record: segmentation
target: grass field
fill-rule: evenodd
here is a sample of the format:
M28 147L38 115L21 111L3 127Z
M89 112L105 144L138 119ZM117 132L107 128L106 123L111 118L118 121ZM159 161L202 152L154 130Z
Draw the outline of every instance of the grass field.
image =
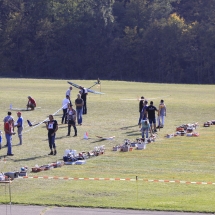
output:
M0 150L0 172L19 170L23 166L28 166L30 171L36 164L42 165L61 160L66 149L74 149L78 151L89 151L100 145L105 145L106 150L105 154L88 160L85 165L69 165L43 172L37 173L28 172L28 176L59 176L81 178L133 178L159 180L176 180L194 182L215 182L215 127L205 128L201 125L206 121L215 119L214 115L215 105L215 86L209 85L184 85L107 81L102 81L101 89L106 95L88 94L88 114L83 116L83 126L77 126L78 132L78 137L66 137L68 126L60 124L56 140L58 155L54 156L48 156L49 151L47 137L47 131L44 124L23 134L23 145L19 147L17 135L13 136L13 157L6 157L6 164L3 160L7 152L5 147ZM39 179L15 179L11 185L12 197L12 202L19 204L31 204L46 205L98 207L143 209L152 210L158 210L204 212L215 212L215 185L205 184L206 185L136 181L99 181ZM25 121L25 131L28 131L26 120L40 122L59 109L69 86L65 80L6 79L0 79L0 106L1 110L0 115L2 120L7 114L10 104L15 108L25 108L28 94L37 100L37 105L42 108L34 111L23 111L22 115ZM127 153L111 151L113 146L123 143L125 138L134 140L141 135L137 125L139 116L137 100L120 100L130 98L136 98L142 95L154 101L154 105L158 107L160 99L164 98L167 109L167 114L165 126L160 132L156 142L147 145L146 150L137 150ZM169 139L163 137L168 133L174 133L176 126L186 123L193 123L199 122L198 132L200 133L200 137L177 137ZM9 199L4 193L5 186L1 186L0 203L6 203ZM96 135L103 136L116 136L115 140L100 142ZM75 83L88 87L93 85L93 81L84 81L76 80ZM72 89L72 101L75 100L78 90ZM85 131L89 133L90 140L83 140ZM54 118L61 123L61 111ZM17 120L16 111L12 111L13 116ZM0 130L3 130L3 123L0 123ZM92 88L99 91L99 88Z

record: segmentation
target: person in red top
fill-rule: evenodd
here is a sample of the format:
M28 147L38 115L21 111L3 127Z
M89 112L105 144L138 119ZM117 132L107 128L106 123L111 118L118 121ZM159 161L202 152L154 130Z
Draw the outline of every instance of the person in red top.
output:
M13 120L14 119L10 118L8 120L4 125L4 129L6 137L7 143L8 148L7 153L8 156L13 156L12 151L12 135L16 134L13 132Z
M28 102L26 106L27 106L27 109L30 108L32 109L30 110L34 110L36 106L36 101L30 96L28 96Z

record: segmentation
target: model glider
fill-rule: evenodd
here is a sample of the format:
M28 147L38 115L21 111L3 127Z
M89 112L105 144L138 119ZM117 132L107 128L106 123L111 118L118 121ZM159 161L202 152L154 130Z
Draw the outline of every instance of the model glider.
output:
M106 137L96 136L98 138L102 140L112 140L116 137L114 136L110 137Z
M89 89L98 84L100 84L100 80L98 79L96 83L95 81L95 84L88 88L86 88L88 92L96 94L101 94L99 95L103 94L104 94L104 93L92 90L93 89ZM78 89L82 89L83 87L82 86L69 81L68 82L69 84L77 88Z
M37 127L43 123L46 123L49 119L49 117L44 120L36 124L37 125L32 125L32 123L30 123L29 126L31 127L30 129L24 132L24 133L28 132ZM62 110L63 107L67 105L66 103L64 106L63 106L54 113L51 115L55 116L60 110ZM31 126L30 125L31 124Z
M31 109L26 108L28 109L24 108L9 108L10 110L19 111L31 111ZM34 109L40 109L42 107L37 107Z
M165 96L162 96L154 98L150 98L138 99L140 98L135 99L131 98L125 99L119 99L122 100L135 100L139 101L143 100L141 101L148 100L156 99L160 99L171 96L169 95Z
M31 123L30 120L27 120L27 122L30 127L38 125L40 123L33 124L34 122Z

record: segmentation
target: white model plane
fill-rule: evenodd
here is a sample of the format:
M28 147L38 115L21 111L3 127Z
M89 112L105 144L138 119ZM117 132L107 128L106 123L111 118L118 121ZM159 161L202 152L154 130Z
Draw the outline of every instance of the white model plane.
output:
M112 140L116 137L114 136L110 137L106 137L96 136L96 137L101 139L102 140Z
M92 93L97 94L101 94L99 95L103 94L104 94L104 93L92 90L93 89L89 89L98 84L99 86L101 83L99 79L98 79L96 83L95 81L95 84L88 88L85 88L88 90L86 91ZM82 86L69 81L67 81L69 84L77 88L78 89L82 89L85 87L82 87Z

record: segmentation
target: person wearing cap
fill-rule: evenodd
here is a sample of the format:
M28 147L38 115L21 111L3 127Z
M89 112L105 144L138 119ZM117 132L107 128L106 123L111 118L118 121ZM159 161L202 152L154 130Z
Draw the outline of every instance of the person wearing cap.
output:
M14 154L12 152L12 135L16 134L13 131L13 120L14 119L10 118L9 119L4 125L4 129L6 136L8 150L7 151L7 155L9 156L13 156Z
M68 90L66 92L66 98L68 95L68 98L70 102L70 104L72 104L71 101L71 92L73 88L72 87L71 85Z
M66 125L67 119L67 111L69 107L70 103L69 97L67 94L65 99L63 99L62 104L63 115L62 118L61 123L63 124L64 121Z
M23 123L23 119L21 115L21 112L17 112L17 115L18 119L15 125L16 128L17 126L17 130L19 141L19 145L22 145L22 137Z
M53 115L49 115L49 120L50 121L46 122L46 127L48 131L48 135L49 147L51 151L48 155L55 155L57 154L55 140L56 133L58 129L58 124L56 120L55 121Z
M82 99L80 94L77 94L77 99L75 101L76 109L77 117L78 125L82 125L82 119L83 107L84 103L83 99Z
M36 101L30 96L28 96L28 102L26 106L27 106L27 109L30 108L32 109L30 110L34 110L36 106Z
M154 127L154 132L157 132L156 127L156 120L155 111L159 112L158 111L157 109L154 105L153 107L153 101L151 101L150 104L146 109L146 114L148 115L146 115L149 121L151 127L152 129L152 123Z
M68 123L68 132L67 136L70 136L71 128L71 126L73 126L75 134L74 133L74 137L77 136L76 120L76 112L74 108L73 110L73 105L70 105L70 106L67 113Z

